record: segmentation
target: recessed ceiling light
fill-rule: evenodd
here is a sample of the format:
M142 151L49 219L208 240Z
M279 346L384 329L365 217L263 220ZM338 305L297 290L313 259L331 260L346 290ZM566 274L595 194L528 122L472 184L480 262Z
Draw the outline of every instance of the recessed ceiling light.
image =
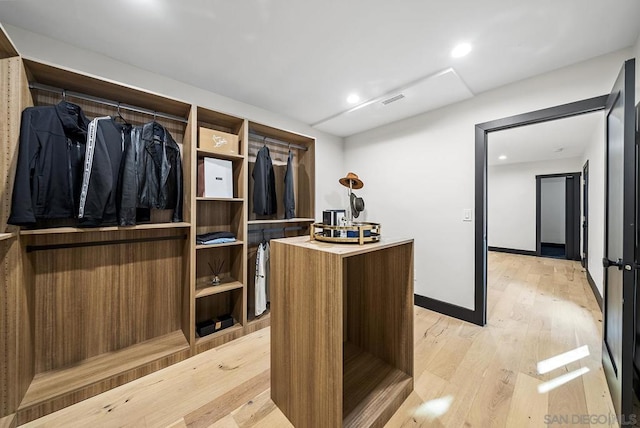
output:
M350 94L347 98L347 102L350 104L354 104L360 101L360 97L356 94Z
M500 160L506 160L507 158L507 156L505 155L501 155L497 158Z
M468 43L460 43L452 50L451 55L451 56L455 58L459 58L467 55L472 50L472 46Z

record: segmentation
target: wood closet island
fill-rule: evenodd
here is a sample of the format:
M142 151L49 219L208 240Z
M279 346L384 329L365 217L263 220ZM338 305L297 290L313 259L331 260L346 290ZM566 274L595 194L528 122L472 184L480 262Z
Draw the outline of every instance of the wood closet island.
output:
M384 239L377 243L358 245L322 243L304 236L271 240L271 398L296 427L383 426L413 390L413 239Z

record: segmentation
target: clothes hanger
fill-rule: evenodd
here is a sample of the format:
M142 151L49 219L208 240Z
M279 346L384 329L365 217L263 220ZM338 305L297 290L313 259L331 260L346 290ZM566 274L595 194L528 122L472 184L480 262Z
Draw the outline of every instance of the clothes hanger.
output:
M114 120L121 119L124 124L129 125L131 124L121 115L120 106L120 102L118 102L117 107L117 114L112 116L113 121Z

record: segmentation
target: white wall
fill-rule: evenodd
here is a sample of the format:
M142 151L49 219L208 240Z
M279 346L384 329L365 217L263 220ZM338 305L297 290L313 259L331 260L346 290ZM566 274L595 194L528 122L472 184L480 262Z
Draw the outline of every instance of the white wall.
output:
M588 201L589 207L588 236L588 247L587 266L590 274L594 281L602 297L603 295L604 272L601 261L604 253L604 219L605 207L604 203L605 163L605 135L604 114L602 114L603 118L598 127L595 131L585 153L583 164L588 160L589 162L589 184Z
M4 25L5 29L23 57L48 63L145 90L232 115L238 116L275 127L315 137L316 143L316 218L321 218L321 210L328 206L342 206L343 196L337 180L345 175L343 159L343 139L321 132L299 121L192 86L112 59L108 57L39 35L14 26ZM185 67L193 66L185 63Z
M360 175L366 185L360 193L367 202L366 218L381 222L386 236L403 236L415 238L416 293L470 309L474 308L474 222L462 222L463 210L474 207L474 124L609 93L623 60L633 56L633 49L626 49L483 93L469 100L349 137L345 141L345 167Z
M490 166L488 170L487 191L487 236L489 246L529 251L536 251L536 175L552 174L581 171L583 163L581 158L569 158L550 161L521 163ZM487 143L491 145L491 135Z
M540 183L541 191L541 243L565 244L566 238L565 234L566 226L566 220L565 216L566 208L566 202L565 198L566 188L566 177L555 177L551 178L542 178Z

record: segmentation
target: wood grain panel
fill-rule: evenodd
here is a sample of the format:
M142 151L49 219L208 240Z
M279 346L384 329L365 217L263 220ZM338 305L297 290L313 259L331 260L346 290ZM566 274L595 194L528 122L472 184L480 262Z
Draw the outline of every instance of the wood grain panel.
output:
M33 299L33 284L24 273L22 248L17 233L17 228L6 224L10 212L12 193L18 150L20 118L23 109L32 105L31 95L28 90L27 79L20 58L0 59L0 103L2 114L0 121L0 218L0 232L13 231L8 238L0 242L0 418L15 412L34 375L33 360L33 324L30 310Z
M202 234L211 232L226 231L234 233L238 240L242 240L241 236L243 233L243 202L207 201L197 201L196 215L197 219L196 234Z
M345 259L347 274L347 312L346 316L348 340L379 358L409 375L413 374L413 248L411 243Z
M13 226L7 227L7 220L10 214L12 193L17 162L20 128L20 120L21 114L24 109L33 105L33 101L29 92L27 78L19 57L0 60L0 103L2 115L0 122L0 171L0 232L16 230Z
M411 377L374 356L349 343L344 343L344 371L343 410L344 418L343 427L383 427L413 390L413 381Z
M273 303L271 313L272 328L271 337L272 399L296 427L313 427L340 426L342 422L342 344L341 335L335 333L342 331L342 264L339 257L335 255L292 246L279 241L272 241L271 252L271 294Z
M179 240L49 250L30 253L29 257L35 269L35 341L36 373L62 367L102 353L113 351L175 330L180 328L183 270L183 242ZM69 236L42 236L44 241L68 240ZM79 240L90 239L92 234L75 234ZM154 232L145 232L137 235L148 235Z

